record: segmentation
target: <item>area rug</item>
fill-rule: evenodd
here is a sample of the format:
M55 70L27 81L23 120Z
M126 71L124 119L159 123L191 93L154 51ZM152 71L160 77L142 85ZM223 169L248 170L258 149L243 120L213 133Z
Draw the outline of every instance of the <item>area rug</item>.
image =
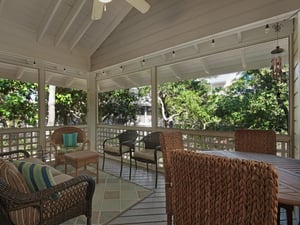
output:
M96 186L95 191L93 198L93 206L92 225L104 225L108 223L115 218L151 194L153 191L136 184L110 174L100 171L99 174L99 182ZM67 221L62 225L86 225L86 216L80 216Z

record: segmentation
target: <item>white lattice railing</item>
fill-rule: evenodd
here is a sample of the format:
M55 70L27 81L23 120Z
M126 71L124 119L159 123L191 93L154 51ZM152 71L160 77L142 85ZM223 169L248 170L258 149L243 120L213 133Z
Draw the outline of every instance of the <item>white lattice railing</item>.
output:
M21 149L29 151L32 156L42 158L47 161L54 161L54 149L50 145L49 138L51 134L56 127L48 127L45 134L41 134L39 128L1 129L0 132L0 152L6 152ZM234 148L234 132L200 131L181 130L183 137L185 148L190 149L195 151L200 150L222 149L233 150ZM155 131L151 128L141 128L110 126L104 126L102 125L97 127L97 133L96 148L98 152L102 153L102 144L105 139L116 135L127 129L136 129L139 135L138 139L141 138L149 133ZM291 156L290 148L290 137L286 135L277 135L277 154L284 157ZM45 147L40 146L39 138L45 139L42 142L46 143ZM79 127L87 132L87 126L79 126ZM160 129L157 131L166 131L166 129Z

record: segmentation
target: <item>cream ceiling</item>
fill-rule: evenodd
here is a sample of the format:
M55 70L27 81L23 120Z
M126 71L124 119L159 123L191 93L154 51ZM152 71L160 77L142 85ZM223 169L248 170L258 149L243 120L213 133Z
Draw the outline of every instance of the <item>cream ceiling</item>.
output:
M128 31L132 31L135 22L145 20L148 24L157 18L158 14L166 18L164 26L171 22L167 18L176 12L178 16L183 15L179 22L191 20L182 13L195 7L198 11L199 4L208 4L207 0L188 0L184 1L172 0L147 0L152 6L147 14L141 14L124 0L114 0L108 4L108 10L104 14L101 20L93 21L91 17L92 0L0 0L0 77L37 82L38 68L46 69L46 83L62 86L87 89L87 78L91 75L96 75L98 91L108 91L118 88L128 88L150 84L151 68L158 65L158 81L163 82L205 76L210 76L226 72L233 72L268 65L270 61L270 52L276 45L276 34L272 29L268 34L264 34L264 27L266 23L273 24L279 21L284 24L280 35L280 45L288 50L288 43L287 40L293 29L292 19L295 15L296 9L272 17L235 27L229 30L217 32L188 41L183 38L180 44L180 35L175 46L170 43L169 47L156 49L156 46L160 46L159 38L152 36L152 42L158 41L152 45L155 50L142 52L137 49L138 54L121 53L129 57L116 59L112 65L105 65L91 70L91 57L101 61L101 53L107 50L107 46L115 46L126 45L125 38L123 43L117 38L126 35L126 25ZM138 32L145 32L149 26L131 33L126 40L134 39L134 35L138 36ZM236 4L236 1L226 0L223 5L230 9L230 4ZM210 45L212 38L217 42L214 48ZM287 59L287 50L282 58ZM267 0L266 4L272 4L272 0ZM118 57L118 51L114 49L114 54ZM176 51L176 56L172 56L172 51ZM188 5L184 9L183 1ZM295 0L288 0L295 4ZM133 23L131 27L127 26Z

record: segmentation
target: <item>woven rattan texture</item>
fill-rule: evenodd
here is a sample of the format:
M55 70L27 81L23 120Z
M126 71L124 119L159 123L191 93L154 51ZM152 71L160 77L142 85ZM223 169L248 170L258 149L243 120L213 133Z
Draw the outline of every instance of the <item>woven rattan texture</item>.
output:
M183 147L182 133L178 131L179 132L162 132L160 135L161 151L162 149L163 155L164 174L165 180L165 185L166 205L166 209L167 215L168 225L172 225L172 201L171 196L172 188L170 184L171 184L170 165L170 152L173 150L183 150L184 146Z
M63 145L63 134L66 133L73 133L77 132L78 134L77 139L77 143L82 143L80 150L84 150L86 149L90 150L90 142L87 138L85 132L81 129L77 127L65 126L63 127L58 128L51 134L50 139L50 143L55 149L55 164L57 165L64 164L64 153L59 153L58 148L59 146Z
M0 176L0 211L4 214L0 218L7 220L4 224L11 224L8 214L11 211L32 206L39 210L41 217L40 224L55 225L59 224L71 218L81 215L85 215L87 218L87 224L91 225L92 207L92 199L95 188L95 182L92 177L85 175L81 175L47 189L33 193L22 193L12 189ZM7 153L2 156L9 157ZM56 195L58 196L56 198L52 197ZM27 152L24 156L28 156ZM1 153L0 157L2 157Z
M274 131L270 130L236 130L235 133L235 149L236 151L249 152L253 152L269 154L276 154L276 135Z
M224 225L273 225L277 224L278 185L277 181L278 177L277 173L272 166L262 162L247 161L238 159L233 159L209 155L187 151L171 151L171 160L173 215L174 225L199 225L197 224Z

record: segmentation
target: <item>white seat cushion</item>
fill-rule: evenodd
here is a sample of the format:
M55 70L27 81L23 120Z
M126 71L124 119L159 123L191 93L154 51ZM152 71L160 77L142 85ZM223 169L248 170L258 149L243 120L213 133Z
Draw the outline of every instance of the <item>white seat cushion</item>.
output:
M119 146L111 146L107 145L109 146L105 146L104 150L110 152L119 153L120 149L119 151ZM122 153L127 152L131 149L127 146L123 145L122 148Z
M144 150L136 151L134 153L134 157L138 158L142 158L148 160L154 161L155 160L154 157L154 151L156 150L152 149L142 149ZM157 161L160 158L162 158L162 153L161 151L157 151Z

